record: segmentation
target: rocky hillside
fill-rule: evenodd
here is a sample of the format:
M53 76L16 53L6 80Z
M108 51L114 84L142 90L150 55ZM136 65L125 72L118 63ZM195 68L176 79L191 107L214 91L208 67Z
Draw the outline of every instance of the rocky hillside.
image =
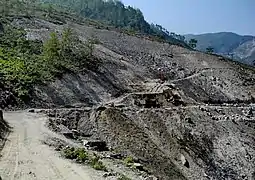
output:
M84 72L76 74L66 74L60 79L48 84L48 86L36 86L37 101L40 99L39 105L47 104L60 105L71 105L79 103L83 103L86 105L93 105L107 101L113 98L118 97L133 92L139 92L144 91L144 87L149 86L157 85L157 79L163 78L170 83L175 83L183 92L186 96L199 103L211 103L218 104L244 102L242 103L254 102L254 86L255 80L253 68L248 68L239 64L229 61L223 58L189 50L181 47L153 41L112 31L97 29L85 25L81 25L69 22L67 24L59 25L39 20L30 28L30 22L25 19L20 19L15 23L23 27L27 27L28 37L42 39L48 36L51 31L60 31L70 23L72 27L80 37L84 41L92 36L101 43L96 44L93 53L102 62L96 70L88 69Z
M3 102L6 102L7 96L16 99L16 94L8 93L12 84L4 81L14 82L18 93L23 82L31 85L30 77L34 77L30 88L31 98L27 105L46 109L40 111L48 114L49 118L48 125L53 131L64 134L68 134L77 141L87 141L100 140L108 146L108 153L132 156L142 167L141 171L152 174L161 180L177 179L217 179L221 180L230 179L237 180L246 179L250 180L254 178L255 150L254 142L255 102L255 69L223 57L190 50L179 46L153 40L145 36L138 36L90 25L85 21L78 21L72 16L62 15L62 19L56 18L60 16L40 16L36 17L14 16L8 19L8 24L27 35L18 39L27 44L39 47L47 42L42 50L45 54L35 51L28 51L18 54L20 58L7 58L11 55L2 50L1 63L9 65L2 69L6 78L10 78L10 72L14 72L15 78L3 79L3 87L1 91ZM66 47L63 34L68 27L74 31L78 40L72 44L76 49ZM62 55L66 53L64 57L57 54L46 54L51 46L47 46L49 42L58 42L53 45L60 44L65 47ZM90 45L90 55L83 56L83 51L75 51L82 48L75 45L89 42L94 41ZM29 71L24 64L28 58L31 67L43 67L43 71ZM12 44L16 53L23 50L16 40ZM38 58L40 66L34 66L30 56ZM17 71L9 66L10 61L23 71ZM21 79L16 75L24 75L27 71L32 73ZM53 66L47 66L44 61L51 62ZM38 83L38 79L46 78L44 82ZM47 80L45 74L50 76ZM62 51L61 47L57 52ZM28 56L23 56L26 52Z
M235 56L240 57L244 63L245 62L247 64L252 64L252 62L255 66L255 38L252 39L254 40L247 41L236 48L233 53L234 55Z
M211 47L213 48L215 53L230 57L230 58L234 58L234 59L249 65L254 65L255 57L254 55L255 51L255 37L251 36L242 36L234 33L226 32L222 32L218 33L212 33L197 35L185 35L186 39L188 40L193 38L197 40L198 40L197 49L202 51L206 51L206 48Z
M104 142L113 150L125 155L134 156L140 164L144 166L159 179L251 179L254 175L254 113L255 91L255 77L254 68L247 67L219 56L210 55L190 50L177 46L158 42L109 30L100 29L84 24L77 24L68 20L62 24L57 24L39 19L33 22L25 18L20 18L13 21L13 25L25 28L29 38L44 41L49 36L49 32L54 31L61 32L65 27L71 26L82 41L92 37L98 41L94 48L93 53L101 62L97 69L88 69L79 73L66 73L60 78L45 85L35 86L34 105L44 107L76 107L72 110L65 109L48 113L51 118L48 126L53 130L60 133L68 130L79 134L79 139L93 140L98 139ZM80 108L88 105L90 108Z

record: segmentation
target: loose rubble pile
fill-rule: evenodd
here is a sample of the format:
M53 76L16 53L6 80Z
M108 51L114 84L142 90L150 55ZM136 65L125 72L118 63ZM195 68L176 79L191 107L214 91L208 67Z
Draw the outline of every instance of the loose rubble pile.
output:
M66 137L72 138L82 144L88 151L95 151L101 154L109 154L104 156L109 158L122 159L130 155L138 159L137 164L133 164L140 170L144 168L149 172L155 175L160 179L237 179L250 179L253 177L255 160L254 136L255 109L254 105L242 105L235 107L231 105L209 105L193 104L195 105L171 104L159 107L155 106L146 107L146 105L140 106L135 103L124 106L115 106L113 102L105 106L100 106L96 108L74 109L62 109L48 110L46 113L50 116L49 125L50 128L65 135L64 131L68 130L70 134ZM135 96L131 95L127 98L135 97L132 102L136 102L140 97L142 102L144 97L150 102L151 97L154 101L156 96L149 96L143 95ZM116 102L117 105L128 101L124 98Z

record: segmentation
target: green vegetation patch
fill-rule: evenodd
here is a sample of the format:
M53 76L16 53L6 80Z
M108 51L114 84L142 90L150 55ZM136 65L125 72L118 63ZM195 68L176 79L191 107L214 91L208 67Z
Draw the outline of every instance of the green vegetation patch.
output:
M134 163L134 161L133 157L129 156L127 156L124 160L124 164L129 167L131 167Z
M40 41L26 39L26 32L22 29L14 27L10 25L4 25L4 32L0 32L0 79L6 89L8 89L12 92L23 102L29 101L34 85L45 83L68 72L78 72L89 68L94 70L99 63L99 60L92 55L94 45L92 40L87 43L81 42L72 30L68 28L63 31L61 35L56 34L55 32L51 33L50 37L44 44Z
M102 161L100 161L100 157L96 156L98 155L93 155L90 159L90 163L91 167L97 170L106 171L108 170L106 168Z
M75 160L80 163L84 163L88 164L93 168L96 170L105 171L107 171L107 169L106 167L100 159L100 157L95 154L91 155L90 155L86 152L84 148L80 148L68 147L69 148L65 148L62 152L63 156L68 159Z
M26 34L24 30L20 29L10 26L5 26L4 33L1 34L0 43L0 69L1 79L4 83L5 87L9 89L13 92L19 97L24 100L30 91L30 87L36 82L41 80L42 76L47 78L45 68L41 68L41 62L42 58L40 56L42 49L42 43L37 41L31 41L26 39Z
M78 162L83 163L87 161L88 159L89 161L88 153L84 150L86 149L80 148L75 149L73 146L72 148L68 148L63 151L63 154L65 158L70 159L76 159L77 161Z

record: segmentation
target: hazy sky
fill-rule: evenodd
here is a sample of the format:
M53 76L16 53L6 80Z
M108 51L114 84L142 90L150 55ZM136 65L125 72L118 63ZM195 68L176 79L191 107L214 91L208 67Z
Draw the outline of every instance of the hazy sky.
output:
M166 28L171 32L175 32L181 34L193 33L194 34L212 32L227 32L231 31L243 35L255 35L255 0L122 0L123 3L141 9L144 14L146 20L150 22L160 24Z

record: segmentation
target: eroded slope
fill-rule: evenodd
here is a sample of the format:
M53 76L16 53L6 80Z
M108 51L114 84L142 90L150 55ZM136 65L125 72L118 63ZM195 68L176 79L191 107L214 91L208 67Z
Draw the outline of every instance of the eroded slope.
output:
M80 139L99 139L105 141L110 148L121 153L136 156L141 164L147 167L160 179L252 179L254 175L254 156L255 152L254 141L254 111L255 91L255 77L254 68L249 68L227 60L221 57L209 55L164 43L154 42L144 38L140 38L108 30L102 30L87 26L73 23L67 24L55 24L38 19L32 23L28 19L20 18L13 23L26 28L29 38L45 40L51 31L62 31L64 27L71 26L83 41L92 37L101 43L96 44L93 52L102 62L97 69L87 69L79 74L67 74L46 86L36 87L35 98L35 105L43 107L60 106L91 106L86 109L65 109L49 111L50 118L49 125L53 130L61 133L63 129L78 133Z
M38 19L32 22L25 18L12 21L14 24L26 28L29 38L44 40L48 37L50 32L55 31L60 32L66 27L71 27L79 35L80 39L85 41L91 37L100 43L95 46L93 54L103 62L95 69L89 69L80 74L67 74L62 78L50 84L46 87L38 87L37 96L41 100L37 105L71 105L77 103L82 103L86 105L91 105L106 101L129 92L140 91L144 91L138 86L143 82L148 82L163 78L170 83L172 82L185 92L186 96L192 97L195 101L200 102L226 103L235 102L254 102L255 77L254 68L248 68L237 63L226 60L221 57L209 55L193 51L180 47L148 40L144 38L140 38L113 31L97 29L86 25L79 25L71 22L59 25Z

